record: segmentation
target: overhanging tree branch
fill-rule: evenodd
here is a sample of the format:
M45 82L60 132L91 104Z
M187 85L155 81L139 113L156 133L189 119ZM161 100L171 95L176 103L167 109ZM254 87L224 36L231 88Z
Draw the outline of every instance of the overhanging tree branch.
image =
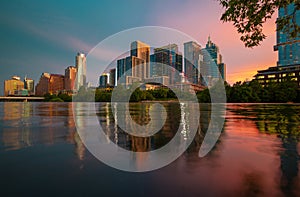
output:
M246 45L244 46L251 48L260 45L263 40L267 37L263 32L263 24L269 19L270 19L275 12L279 8L286 8L289 4L294 3L294 10L291 14L281 18L278 18L276 22L278 31L282 31L288 33L291 39L296 38L300 33L300 28L297 23L296 18L296 13L300 8L300 0L218 0L220 4L225 10L220 19L224 22L232 22L238 33L241 34L240 40Z

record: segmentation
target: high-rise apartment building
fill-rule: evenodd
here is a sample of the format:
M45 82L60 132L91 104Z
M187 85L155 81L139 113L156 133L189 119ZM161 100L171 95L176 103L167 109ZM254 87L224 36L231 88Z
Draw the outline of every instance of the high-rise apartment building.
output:
M63 79L65 78L64 75L56 74L52 74L50 75L49 84L50 82L49 93L52 94L57 94L63 90L65 89L64 84L65 80Z
M64 85L65 89L68 93L72 93L75 88L75 83L77 70L76 67L72 66L70 66L65 69Z
M42 73L42 74L37 85L36 86L35 94L38 96L42 96L48 93L49 93L50 86L49 82L50 78L50 74L48 73Z
M75 64L77 71L77 76L75 84L75 89L78 90L79 90L80 87L85 86L86 86L86 58L85 54L81 53L78 53L75 58Z
M65 89L64 84L65 82L64 77L65 79L64 75L56 74L42 73L42 74L38 83L36 86L36 95L41 96L43 96L48 93L53 94L57 94L64 90Z

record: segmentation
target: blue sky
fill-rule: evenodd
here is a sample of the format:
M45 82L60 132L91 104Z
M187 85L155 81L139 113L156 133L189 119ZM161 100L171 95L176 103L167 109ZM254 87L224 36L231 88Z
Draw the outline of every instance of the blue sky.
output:
M265 27L268 38L261 46L255 49L245 49L238 36L231 24L224 24L218 20L222 13L222 9L216 0L191 1L177 0L160 0L144 1L140 0L118 1L92 1L48 1L32 0L26 1L12 0L1 2L0 13L0 64L1 68L0 77L0 82L1 93L3 89L3 81L9 79L12 75L27 76L33 78L36 84L42 72L59 73L63 74L66 67L74 64L75 56L78 51L87 53L102 40L109 36L125 29L142 26L153 25L163 26L177 29L188 34L197 39L202 46L206 43L207 38L210 33L212 38L220 47L223 58L228 67L227 69L229 81L235 79L234 72L240 77L241 73L252 72L258 68L266 67L276 63L276 53L272 52L272 47L275 43L275 30L274 19Z

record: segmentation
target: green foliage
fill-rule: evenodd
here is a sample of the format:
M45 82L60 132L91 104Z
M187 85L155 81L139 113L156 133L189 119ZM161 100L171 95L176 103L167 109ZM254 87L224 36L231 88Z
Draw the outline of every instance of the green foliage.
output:
M141 92L140 88L138 88L131 94L130 101L131 102L138 102L142 100L142 90Z
M269 19L270 19L276 10L281 7L286 7L288 4L293 3L295 4L295 9L293 13L285 17L281 18L276 21L278 30L283 31L289 34L291 38L296 38L300 32L300 28L296 21L296 10L300 10L300 0L249 0L245 1L237 0L218 0L223 8L225 8L225 11L221 17L222 22L233 22L234 27L236 28L239 34L241 34L240 41L244 42L245 46L251 48L260 44L267 36L263 33L263 24Z
M259 84L257 80L253 80L250 82L237 82L231 86L225 82L225 87L227 102L232 103L268 103L272 102L277 103L296 102L300 102L300 90L298 90L296 82L289 80L291 79L287 79L280 83L271 83L267 86L263 88L261 84ZM197 93L198 100L202 103L210 103L211 101L210 97L210 93L208 89Z
M57 98L53 98L48 101L52 102L63 102L65 101L60 98L56 97Z
M49 102L71 102L72 100L72 96L65 94L59 93L61 94L56 95L54 94L50 94L48 93L44 95L45 99L44 101Z
M205 90L198 92L197 95L198 101L201 103L210 103L211 101L209 90L210 89L205 89Z
M113 92L99 89L96 89L95 96L95 101L98 102L110 102L111 100L112 93Z
M71 102L72 100L72 96L67 94L59 94L58 97L59 98L65 102Z

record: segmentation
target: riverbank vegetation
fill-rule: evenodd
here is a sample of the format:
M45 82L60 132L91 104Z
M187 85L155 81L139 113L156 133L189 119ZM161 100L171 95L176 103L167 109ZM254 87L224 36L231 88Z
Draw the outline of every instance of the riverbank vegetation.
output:
M271 83L264 87L259 83L255 80L248 82L237 82L231 86L227 83L225 83L225 87L227 100L228 103L284 103L289 102L300 103L300 91L297 86L297 84L293 81L289 80L279 83ZM201 102L206 103L211 102L210 97L209 90L205 89L206 90L196 93L200 103Z
M284 103L289 102L300 103L300 91L294 81L289 80L279 83L271 83L266 86L263 86L255 80L248 82L236 82L235 84L231 85L225 82L224 87L225 87L226 97L228 103ZM112 89L101 89L99 88L91 90L82 88L77 95L72 98L72 96L65 94L52 95L48 94L45 95L45 101L52 102L69 102L74 101L107 102L111 102L112 93ZM176 101L178 100L174 92L167 88L161 88L153 90L142 90L138 87L131 95L130 102L153 101ZM202 91L197 92L196 94L199 102L203 103L207 103L211 102L210 93L215 87L211 87L211 89L206 89ZM188 101L191 95L189 93L184 94ZM125 89L117 93L121 96L123 91L129 91Z

